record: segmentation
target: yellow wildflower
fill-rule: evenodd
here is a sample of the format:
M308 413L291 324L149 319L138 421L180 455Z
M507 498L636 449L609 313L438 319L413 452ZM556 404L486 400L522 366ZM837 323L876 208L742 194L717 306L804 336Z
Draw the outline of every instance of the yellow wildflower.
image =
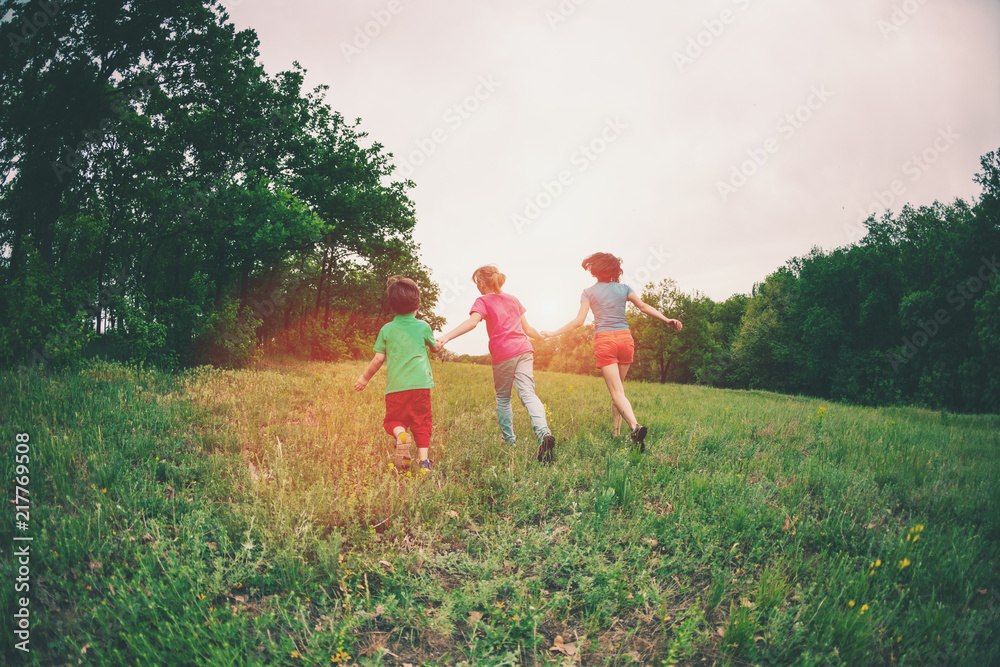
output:
M911 563L908 558L905 558L900 561L899 560L899 565L900 569L908 567Z

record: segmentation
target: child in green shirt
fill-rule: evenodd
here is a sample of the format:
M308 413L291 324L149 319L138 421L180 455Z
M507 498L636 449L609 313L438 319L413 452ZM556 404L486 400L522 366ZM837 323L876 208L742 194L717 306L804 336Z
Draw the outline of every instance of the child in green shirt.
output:
M409 470L410 452L406 430L409 429L417 446L418 464L421 473L430 471L432 463L428 456L432 429L432 416L430 390L434 385L427 350L428 346L439 350L430 326L425 322L414 317L420 305L420 289L413 280L400 276L391 276L387 283L387 293L390 306L396 314L393 320L381 328L374 346L375 355L367 368L354 384L356 391L362 391L383 363L387 362L387 380L385 398L386 412L383 424L385 431L396 439L395 467L402 472Z

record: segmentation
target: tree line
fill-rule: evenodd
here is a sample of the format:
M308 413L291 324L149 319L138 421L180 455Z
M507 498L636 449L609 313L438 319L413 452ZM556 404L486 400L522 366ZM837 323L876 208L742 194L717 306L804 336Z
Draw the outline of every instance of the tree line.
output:
M628 317L638 351L629 379L655 382L700 383L724 388L757 389L814 396L865 405L917 404L945 410L1000 413L1000 197L1000 152L990 152L981 158L981 170L974 179L983 188L979 201L904 208L899 212L868 217L861 241L829 251L815 248L805 256L793 258L751 289L718 303L700 293L682 293L671 279L641 287L643 300L684 323L683 331L673 331L631 309ZM536 344L536 368L594 374L592 352L582 328L576 338L563 337Z
M266 346L330 360L365 350L386 309L379 307L386 277L403 272L417 280L424 294L423 316L433 322L437 290L411 236L416 219L407 180L393 180L390 154L325 102L326 86L306 90L301 66L268 77L259 63L258 40L253 30L236 31L218 0L77 1L4 3L0 33L0 365L32 368L64 366L83 356L97 354L173 367L195 364L245 365Z
M414 183L393 178L392 154L328 105L325 86L307 90L301 66L269 77L259 63L258 40L253 30L236 31L219 0L163 0L3 3L0 36L0 366L56 369L93 354L175 367L204 363L240 368L268 349L326 361L364 357L380 325L392 317L383 300L385 278L399 272L415 278L423 293L420 316L438 330L444 320L433 312L439 292L411 237L417 216L407 193ZM716 303L701 293L683 294L670 279L642 287L642 299L686 324L681 332L669 331L634 312L629 315L639 351L631 379L798 393L869 405L916 403L949 410L1000 412L1000 202L1000 157L993 151L981 159L979 200L919 207L868 218L859 243L793 258L746 293ZM589 326L536 345L536 368L576 373L594 373Z

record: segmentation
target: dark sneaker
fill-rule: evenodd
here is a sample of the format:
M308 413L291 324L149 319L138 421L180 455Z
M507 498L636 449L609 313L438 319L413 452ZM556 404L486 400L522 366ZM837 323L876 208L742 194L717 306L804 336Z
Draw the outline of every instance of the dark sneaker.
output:
M648 430L646 426L637 425L630 435L633 443L639 446L640 453L645 453L645 448L644 439L647 434Z
M419 473L424 474L429 473L432 469L433 461L429 459L425 459L423 460L418 460L418 469Z
M545 463L551 463L555 461L554 453L555 439L553 435L549 434L543 437L539 446L536 459L540 462Z

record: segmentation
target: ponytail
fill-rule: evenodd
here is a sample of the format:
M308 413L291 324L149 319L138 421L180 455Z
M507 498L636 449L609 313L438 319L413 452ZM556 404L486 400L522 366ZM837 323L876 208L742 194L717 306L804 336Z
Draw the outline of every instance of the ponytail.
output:
M472 277L473 281L485 291L496 293L500 293L507 277L494 265L486 265L478 268L474 273Z

